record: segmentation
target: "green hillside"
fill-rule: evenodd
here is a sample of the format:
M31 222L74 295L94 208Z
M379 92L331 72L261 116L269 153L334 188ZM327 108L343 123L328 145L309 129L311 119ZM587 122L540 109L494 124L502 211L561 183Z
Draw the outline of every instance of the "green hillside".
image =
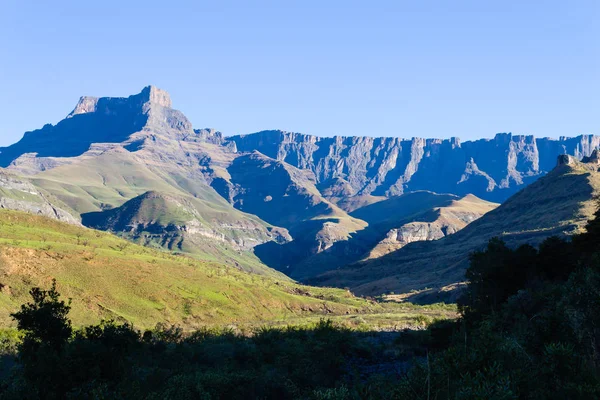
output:
M230 266L202 261L136 245L107 233L67 224L51 219L15 211L0 210L0 325L13 326L8 314L29 299L28 291L32 286L48 287L53 278L57 279L59 289L64 296L73 299L71 317L76 325L96 323L101 319L128 320L141 328L152 327L159 322L180 325L187 329L193 329L201 326L231 324L242 326L249 325L293 323L298 324L324 316L329 316L339 320L352 321L353 317L360 316L373 325L408 326L421 323L423 313L436 317L452 317L454 312L450 309L421 310L408 305L380 304L355 297L347 290L308 287L285 280L249 274Z
M77 217L83 217L83 223L102 230L106 229L142 244L165 247L170 250L188 253L205 260L211 260L238 265L247 270L263 274L273 274L251 251L253 246L271 240L277 233L272 232L272 227L257 217L238 211L204 182L201 172L192 172L182 161L171 163L161 159L155 159L152 151L143 150L133 153L121 147L111 147L100 152L91 151L51 169L40 172L29 178L39 190L49 193ZM168 232L157 230L132 234L128 222L144 227L149 225L180 228L175 238ZM165 204L158 199L143 197L147 193L167 193L169 199L178 199ZM104 218L115 220L116 215L125 222L116 226ZM144 206L143 210L136 211L135 206ZM169 153L167 145L162 151ZM128 217L136 217L129 222Z
M82 214L82 223L88 227L111 232L136 243L155 248L161 248L191 255L201 260L212 261L238 266L247 271L265 275L276 276L285 279L283 274L265 266L251 251L254 246L269 240L288 240L287 231L268 226L264 222L253 216L238 219L239 212L233 213L226 209L215 208L211 203L191 196L175 195L153 191L147 192L128 201L121 206L105 211Z

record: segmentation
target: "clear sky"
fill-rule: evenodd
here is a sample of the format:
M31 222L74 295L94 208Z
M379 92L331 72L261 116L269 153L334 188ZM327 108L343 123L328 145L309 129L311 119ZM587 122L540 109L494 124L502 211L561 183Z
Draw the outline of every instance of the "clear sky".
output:
M128 96L151 83L170 92L175 108L182 110L197 128L213 127L228 135L268 129L280 129L320 135L346 135L442 137L458 136L464 140L493 136L497 131L556 137L600 132L600 2L596 0L553 1L502 0L392 1L311 0L295 1L129 1L62 1L0 0L0 146L17 141L25 131L58 122L71 111L80 96Z

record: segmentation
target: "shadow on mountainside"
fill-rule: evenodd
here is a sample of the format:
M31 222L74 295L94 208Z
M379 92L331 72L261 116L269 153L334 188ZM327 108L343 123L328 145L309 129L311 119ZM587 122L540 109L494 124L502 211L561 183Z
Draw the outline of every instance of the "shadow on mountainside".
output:
M95 143L119 143L124 141L132 134L142 129L148 117L128 110L123 112L108 115L97 113L78 114L61 121L55 126L48 124L41 129L25 133L24 137L18 142L8 147L0 148L0 167L7 167L13 160L26 153L37 153L38 157L73 157L78 156L88 151L91 145Z
M592 203L600 188L599 174L558 167L554 171L523 189L501 205L456 233L435 241L413 242L396 251L379 258L339 268L305 280L307 284L323 286L348 287L356 294L371 296L392 293L404 293L409 301L420 303L431 303L455 298L456 284L465 281L464 275L470 253L484 248L491 237L499 237L512 247L527 243L536 246L546 238L555 235L562 236L577 232L591 216L594 210Z
M434 222L441 214L435 208L448 206L459 197L451 195L440 195L424 191L420 191L388 199L362 208L350 214L353 217L366 221L369 225L362 230L352 233L348 239L338 241L326 250L316 253L310 248L316 234L326 220L312 221L313 228L302 233L302 237L298 240L295 232L291 232L295 240L282 245L270 242L256 247L255 254L266 264L285 273L294 279L309 280L321 274L359 261L365 258L374 247L385 238L389 231L415 221L427 223Z

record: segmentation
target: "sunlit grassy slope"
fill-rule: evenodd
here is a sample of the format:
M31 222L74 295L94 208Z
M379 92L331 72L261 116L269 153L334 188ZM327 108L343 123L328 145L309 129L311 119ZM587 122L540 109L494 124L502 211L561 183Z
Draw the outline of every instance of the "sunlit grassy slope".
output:
M423 310L410 305L381 304L355 297L346 290L302 286L289 281L246 273L222 264L206 262L136 245L107 233L66 224L53 220L20 212L0 210L0 325L13 326L8 314L29 299L28 290L34 286L48 287L54 277L57 281L59 291L65 296L73 299L71 316L75 325L94 323L102 319L130 320L139 328L152 327L157 323L178 324L189 330L204 325L233 324L237 325L262 324L300 323L324 316L346 321L351 324L370 324L380 328L424 323L423 313L431 315L427 318L453 317L453 309L444 307Z

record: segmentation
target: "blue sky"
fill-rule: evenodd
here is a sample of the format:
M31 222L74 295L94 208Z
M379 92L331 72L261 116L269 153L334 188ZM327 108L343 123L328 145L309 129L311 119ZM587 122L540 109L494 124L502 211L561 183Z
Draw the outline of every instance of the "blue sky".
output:
M359 135L413 137L459 137L465 140L492 136L498 131L556 137L600 132L600 1L458 1L227 1L52 1L4 0L0 2L0 146L19 140L24 132L57 122L69 113L81 95L124 96L136 93L149 83L170 91L174 106L185 113L196 127L213 127L229 135L268 129L281 129L320 135Z

